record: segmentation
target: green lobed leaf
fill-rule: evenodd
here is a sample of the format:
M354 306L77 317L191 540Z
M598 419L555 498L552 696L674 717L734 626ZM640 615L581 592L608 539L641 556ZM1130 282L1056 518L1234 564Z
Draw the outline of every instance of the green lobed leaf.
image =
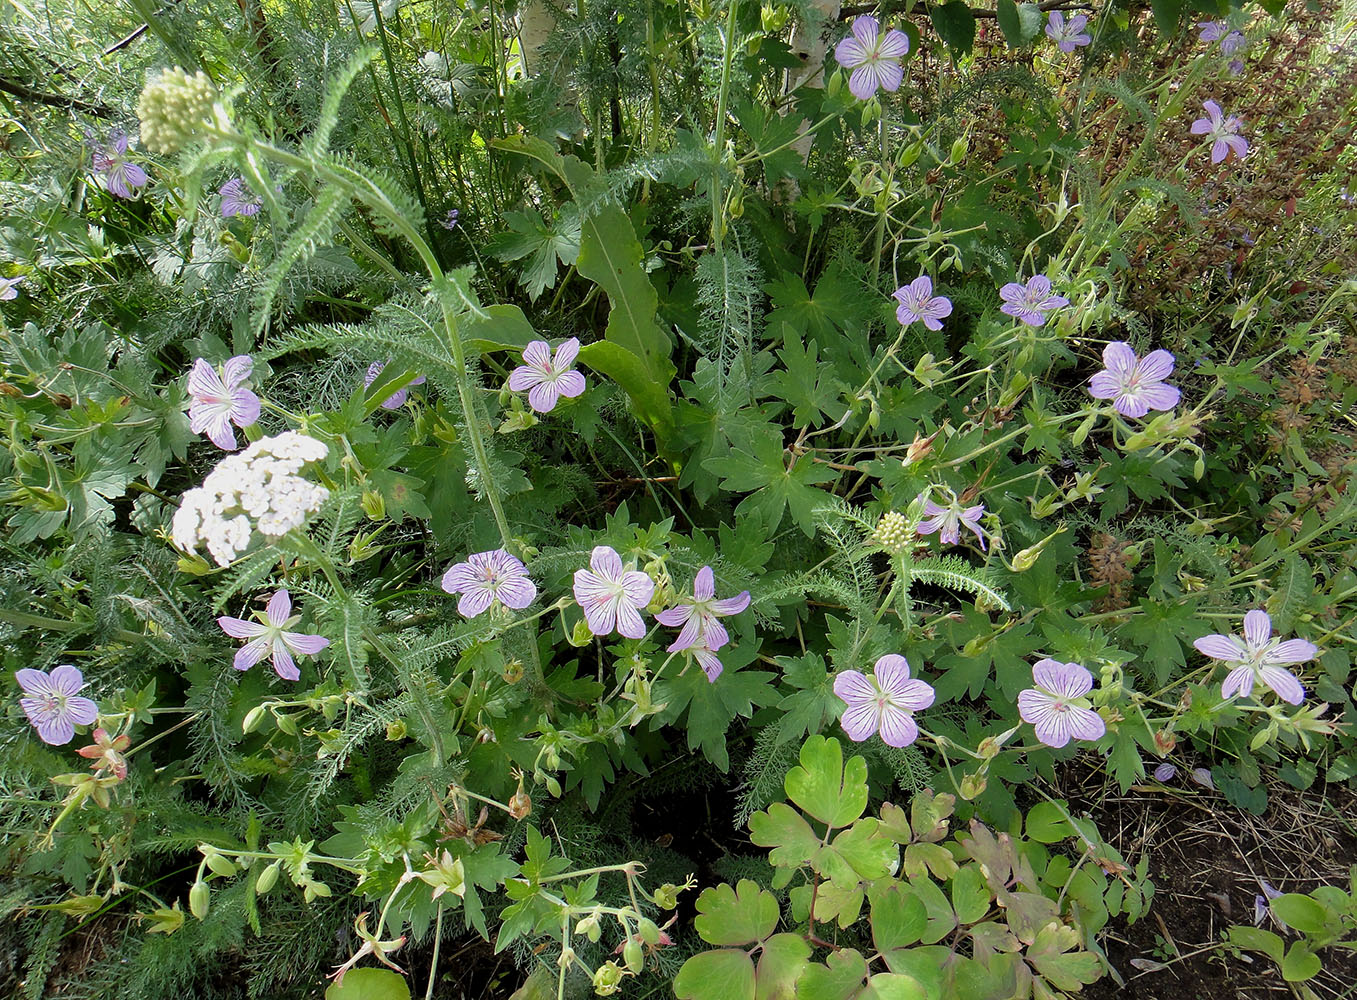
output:
M699 896L696 905L698 912L693 924L703 940L713 945L746 945L762 941L773 933L780 915L777 899L752 881L744 878L735 888L724 884L706 889Z
M411 1000L411 991L404 977L396 972L382 969L364 967L352 969L345 973L342 982L336 982L326 989L325 1000Z
M799 766L790 770L785 779L785 787L789 798L808 814L831 827L845 827L862 815L867 803L868 795L866 761L860 756L851 757L845 765L839 740L816 735L809 738L802 746Z
M674 994L681 1000L755 1000L755 967L751 958L743 951L732 949L722 949L697 954L688 959L681 968L673 983Z

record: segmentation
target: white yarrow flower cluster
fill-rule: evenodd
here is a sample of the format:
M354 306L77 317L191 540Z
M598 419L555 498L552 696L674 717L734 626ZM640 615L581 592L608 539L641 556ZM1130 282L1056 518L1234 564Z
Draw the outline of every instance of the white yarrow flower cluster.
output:
M291 430L274 437L262 438L241 452L227 455L206 477L201 487L187 490L173 519L171 537L176 544L191 552L204 543L218 565L226 566L249 547L254 530L272 540L302 526L329 496L329 491L297 475L305 464L322 460L329 453L326 444Z

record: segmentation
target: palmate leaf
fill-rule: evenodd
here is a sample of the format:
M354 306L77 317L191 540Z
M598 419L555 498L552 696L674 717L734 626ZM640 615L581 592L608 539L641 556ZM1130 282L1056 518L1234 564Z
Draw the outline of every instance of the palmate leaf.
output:
M530 299L535 301L545 289L556 284L558 263L568 265L577 261L581 247L581 230L579 212L573 203L567 203L548 221L534 210L506 212L504 218L510 230L496 237L492 250L502 262L526 260L519 270L518 281L528 292Z
M758 433L725 456L706 460L703 466L723 477L722 488L734 492L750 493L737 508L743 514L756 513L770 532L775 531L787 510L808 538L815 534L815 511L825 503L830 495L814 486L835 480L838 475L826 466L815 464L810 455L801 455L787 463L780 435Z

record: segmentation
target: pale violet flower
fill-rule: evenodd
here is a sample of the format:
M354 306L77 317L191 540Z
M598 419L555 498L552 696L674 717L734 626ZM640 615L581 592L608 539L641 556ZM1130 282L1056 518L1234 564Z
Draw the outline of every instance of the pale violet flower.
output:
M18 286L23 279L21 275L13 278L8 278L0 277L0 301L14 300L18 296Z
M1194 120L1190 127L1191 134L1207 136L1212 142L1211 155L1211 163L1219 163L1233 152L1236 157L1242 159L1248 151L1248 143L1239 133L1243 123L1237 116L1224 114L1220 105L1213 100L1207 100L1202 104L1208 116Z
M1019 693L1017 701L1022 720L1033 725L1037 739L1042 743L1053 748L1063 748L1072 739L1090 741L1100 739L1106 731L1104 720L1093 710L1087 697L1093 686L1093 679L1088 670L1076 663L1062 663L1047 657L1033 666L1034 687Z
M918 534L925 535L937 532L941 543L947 545L960 545L960 529L963 525L975 534L982 551L986 551L986 540L988 533L979 523L985 515L984 504L978 504L965 507L948 491L944 489L944 493L951 498L945 507L932 501L928 490L920 494L918 500L922 502L924 518L916 528Z
M441 586L448 594L461 594L458 604L458 612L469 618L475 617L485 611L497 600L509 608L521 610L531 604L537 593L535 585L528 576L526 568L522 562L504 549L471 554L465 562L454 564L443 576Z
M1258 880L1263 893L1255 895L1254 910L1254 925L1261 925L1270 914L1270 901L1279 897L1284 894L1273 887L1265 880ZM1281 928L1287 929L1287 925L1273 914L1272 917Z
M1000 296L1003 301L1001 312L1014 317L1029 326L1042 326L1046 321L1046 313L1069 304L1069 299L1053 294L1050 279L1044 275L1038 274L1030 278L1026 283L1010 282L1000 289Z
M225 633L235 638L249 640L235 655L233 665L236 670L245 671L267 656L271 655L274 671L285 680L296 681L301 677L292 655L317 655L331 643L321 635L289 631L301 618L292 614L292 603L287 589L280 589L272 595L263 614L256 612L257 622L226 616L218 617L217 623Z
M1221 40L1229 30L1228 22L1222 20L1199 22L1197 26L1200 32L1199 38L1201 42L1209 44Z
M1162 783L1166 783L1172 780L1177 774L1177 769L1173 764L1165 762L1160 764L1154 769L1153 774L1154 779Z
M693 601L661 612L655 617L662 625L683 628L674 643L668 647L668 651L676 652L700 646L711 652L719 650L728 643L730 637L718 618L739 614L750 605L750 594L747 589L734 597L721 600L714 600L715 587L714 572L710 566L704 566L695 576Z
M1192 780L1206 788L1213 790L1215 789L1214 779L1210 770L1204 767L1198 767L1193 769L1190 773Z
M1244 615L1243 636L1213 634L1194 640L1194 647L1205 656L1221 661L1232 668L1222 686L1221 695L1225 698L1252 696L1255 682L1263 683L1285 702L1296 706L1303 701L1305 693L1300 681L1284 666L1312 660L1319 651L1313 643L1302 639L1279 640L1271 638L1271 619L1264 610L1254 609Z
M1235 30L1228 33L1221 41L1220 48L1223 55L1230 56L1247 48L1248 43L1245 35L1240 30Z
M31 668L19 669L15 674L23 693L20 705L41 739L49 745L64 745L73 738L75 725L92 725L98 717L98 705L92 700L78 695L84 684L82 673L75 667L70 665L59 665L49 673Z
M143 168L127 159L128 137L120 131L112 131L103 143L92 143L92 159L94 168L100 175L109 193L123 199L135 199L137 189L148 183L149 177Z
M655 583L644 572L625 570L619 554L610 546L597 546L592 551L589 569L581 569L574 573L574 595L584 612L589 629L595 635L609 635L615 630L626 638L642 638L647 630L639 611L651 601Z
M904 656L888 653L876 661L871 679L859 671L851 669L842 671L834 678L833 691L847 706L841 718L842 729L853 740L861 743L877 732L887 745L899 748L909 746L917 739L919 731L912 714L933 705L935 698L934 689L923 681L911 678L909 665Z
M1067 22L1062 12L1053 9L1048 15L1048 23L1045 28L1046 35L1057 43L1061 51L1068 54L1074 52L1077 47L1090 45L1092 38L1084 30L1088 22L1087 16L1081 14L1071 17Z
M413 379L404 387L385 399L380 405L385 409L392 410L399 408L408 398L408 389L413 386L426 383L426 376L420 375ZM373 362L369 367L365 376L364 383L365 388L370 387L384 369L386 362Z
M223 218L229 218L235 216L255 216L262 208L262 201L249 190L242 177L236 176L225 182L218 192L221 198L220 211Z
M852 33L840 41L835 49L835 58L842 67L851 71L848 90L860 100L869 100L879 89L889 92L897 91L903 79L903 70L898 60L909 52L909 37L899 30L891 29L882 36L877 19L864 15L854 19L850 27Z
M584 376L572 369L580 348L579 339L572 337L561 344L552 356L549 344L545 341L534 341L522 350L524 364L511 372L507 384L511 391L528 391L529 406L538 413L546 413L554 409L559 397L575 398L587 388Z
M200 357L195 362L188 379L188 392L191 398L189 413L192 432L206 433L210 440L223 450L232 451L238 447L231 427L233 423L242 429L257 423L261 405L258 396L247 387L252 371L252 361L247 354L230 358L220 372Z
M922 322L927 329L935 331L942 329L941 319L950 315L953 309L952 302L947 297L939 295L934 296L931 278L926 275L921 275L909 284L896 290L892 296L900 303L895 314L900 325L906 326L914 322Z
M1118 341L1108 344L1103 353L1105 370L1094 375L1090 381L1089 392L1094 398L1112 400L1114 409L1123 416L1134 418L1144 417L1149 410L1167 411L1176 406L1180 398L1180 390L1164 383L1172 373L1175 361L1174 356L1166 350L1154 350L1139 360L1128 343Z

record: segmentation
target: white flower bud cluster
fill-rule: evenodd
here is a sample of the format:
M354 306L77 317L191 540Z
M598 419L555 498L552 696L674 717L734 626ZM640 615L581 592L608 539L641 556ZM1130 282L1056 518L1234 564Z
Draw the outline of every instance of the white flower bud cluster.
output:
M906 550L911 540L911 535L907 518L899 512L889 511L880 518L870 540L889 553L898 554Z
M292 431L258 440L240 453L228 455L206 477L201 487L187 490L173 519L171 536L176 545L191 552L204 543L217 564L225 567L249 547L254 530L272 540L302 526L330 495L328 490L296 475L306 463L323 460L329 452L325 443Z
M179 151L196 135L200 133L204 124L212 117L218 94L210 79L201 70L192 75L178 67L163 71L148 82L139 98L137 112L141 123L140 136L142 145L151 151L168 154Z

